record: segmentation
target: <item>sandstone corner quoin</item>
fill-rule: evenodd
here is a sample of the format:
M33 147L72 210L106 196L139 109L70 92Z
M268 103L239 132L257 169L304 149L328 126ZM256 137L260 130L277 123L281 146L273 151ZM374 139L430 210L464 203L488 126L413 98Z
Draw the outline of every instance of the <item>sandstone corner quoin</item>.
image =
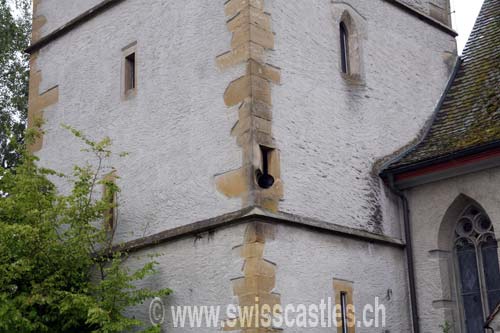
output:
M283 185L280 177L279 154L272 135L272 84L280 84L280 69L266 63L266 51L274 49L274 35L271 28L271 14L264 12L264 0L249 1L243 0L230 0L225 5L225 13L228 18L227 27L232 34L231 51L217 57L217 64L221 70L237 65L246 64L246 70L245 75L231 82L224 93L224 101L227 107L238 107L237 111L239 118L231 133L236 139L242 150L242 160L243 164L240 169L217 176L216 182L218 190L229 197L241 197L244 206L261 206L273 211L278 209L279 201L283 195ZM270 189L261 189L256 180L256 171L262 168L263 153L261 146L273 149L269 163L271 167L269 173L275 177L276 181Z

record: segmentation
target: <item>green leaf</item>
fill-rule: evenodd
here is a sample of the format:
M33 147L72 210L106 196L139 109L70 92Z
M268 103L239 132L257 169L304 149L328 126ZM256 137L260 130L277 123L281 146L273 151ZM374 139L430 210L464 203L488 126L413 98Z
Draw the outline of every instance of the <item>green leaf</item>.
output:
M102 167L104 160L112 156L110 138L96 142L87 137L81 131L66 127L85 144L90 154L97 158L97 165L74 166L73 175L65 176L55 171L38 167L36 158L24 149L16 166L2 172L0 179L0 259L0 332L120 332L132 330L148 332L158 332L158 328L150 327L136 319L124 316L126 309L143 303L149 299L169 295L172 291L168 289L155 290L137 287L140 281L157 273L156 268L157 264L151 256L141 268L134 271L129 270L125 264L128 253L112 252L113 239L109 229L102 222L107 211L118 204L108 200L121 190L113 180L104 178ZM60 194L54 184L48 179L57 175L73 187L68 195ZM101 199L96 194L96 186L105 186L107 190Z

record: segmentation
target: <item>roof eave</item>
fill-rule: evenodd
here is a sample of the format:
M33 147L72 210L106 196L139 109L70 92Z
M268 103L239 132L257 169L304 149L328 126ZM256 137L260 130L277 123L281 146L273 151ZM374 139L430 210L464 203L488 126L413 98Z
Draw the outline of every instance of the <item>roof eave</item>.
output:
M457 37L459 35L458 32L451 28L447 25L420 11L414 8L399 0L383 0L396 6L410 14L427 23L448 34L453 37Z
M500 166L500 139L486 144L461 150L445 155L410 164L384 170L380 175L384 179L396 179L395 184L398 188L403 189L412 187L468 173L475 172L493 167Z

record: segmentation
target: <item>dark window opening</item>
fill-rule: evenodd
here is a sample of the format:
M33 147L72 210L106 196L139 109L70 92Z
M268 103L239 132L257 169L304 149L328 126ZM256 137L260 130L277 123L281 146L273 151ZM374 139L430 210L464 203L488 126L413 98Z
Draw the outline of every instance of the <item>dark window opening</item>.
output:
M342 292L340 293L340 297L341 305L340 303L341 309L341 323L342 333L348 333L347 311L347 294L346 292Z
M136 88L136 70L135 57L135 53L132 53L125 57L125 92L127 92Z
M349 74L349 38L348 31L344 23L342 21L340 24L340 36L341 58L341 67L343 73L348 74Z
M275 181L273 176L269 174L270 155L273 153L273 149L264 146L260 146L260 149L262 157L262 163L261 170L257 170L257 180L258 184L261 188L266 189L271 188L274 184Z

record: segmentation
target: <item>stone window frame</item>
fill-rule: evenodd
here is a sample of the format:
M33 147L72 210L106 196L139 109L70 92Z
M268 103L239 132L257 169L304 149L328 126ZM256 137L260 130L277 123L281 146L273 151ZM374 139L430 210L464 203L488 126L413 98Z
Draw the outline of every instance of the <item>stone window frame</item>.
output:
M121 78L120 83L120 89L123 99L126 100L133 98L137 95L138 83L138 69L137 46L137 40L125 46L122 50ZM134 87L130 89L127 89L127 58L134 53Z
M336 314L337 318L343 317L341 313L342 310L340 306L342 301L342 294L346 295L347 302L347 306L354 308L354 284L353 282L341 279L333 279L333 286L335 298ZM356 327L355 321L352 325L348 325L347 330L348 333L355 333ZM344 331L340 321L337 321L338 325L337 329L337 333L344 333Z
M333 23L335 24L336 38L336 48L338 51L338 55L337 60L339 73L346 83L351 84L363 84L365 75L364 71L363 50L363 41L367 35L364 22L366 19L362 14L349 4L342 2L332 1L332 7ZM347 44L348 48L347 53L349 57L348 62L348 69L347 74L343 72L342 60L341 29L342 25L346 27L348 38Z

